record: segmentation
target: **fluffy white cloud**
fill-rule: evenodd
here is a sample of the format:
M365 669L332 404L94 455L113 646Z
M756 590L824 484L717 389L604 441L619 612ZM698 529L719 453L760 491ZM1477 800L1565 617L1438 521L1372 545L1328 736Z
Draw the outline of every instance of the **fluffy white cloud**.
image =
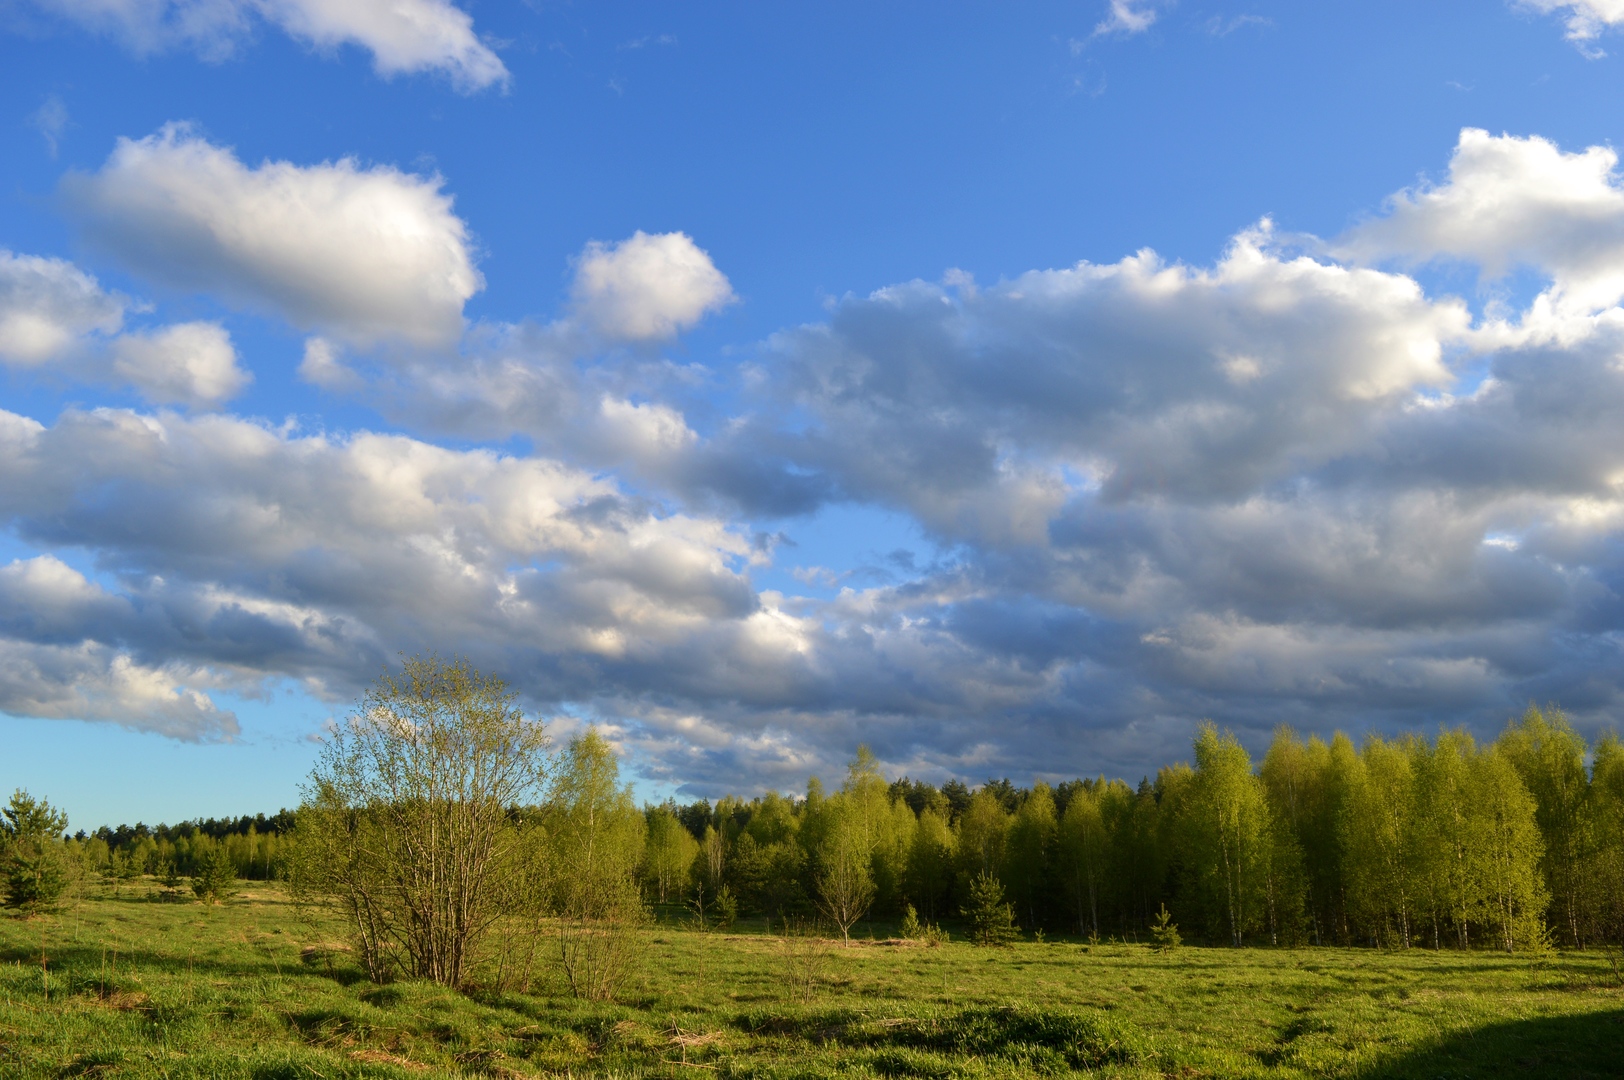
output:
M122 298L104 291L95 279L65 260L15 254L0 248L0 363L32 367L63 356L91 334L113 334L121 327L127 304Z
M474 35L471 16L445 0L259 0L257 10L299 39L327 48L349 43L359 44L373 52L376 69L383 75L434 70L446 73L460 89L477 90L508 82L508 72L494 52Z
M296 327L315 329L363 347L390 341L423 347L444 346L461 334L463 305L484 283L474 264L466 225L455 215L439 181L380 166L365 169L351 159L305 167L280 161L247 168L229 149L211 145L183 125L171 125L141 140L121 139L107 163L95 174L71 174L62 182L65 201L91 241L141 273L182 288L219 293L232 302L279 313Z
M604 338L620 341L637 342L667 340L735 299L730 284L703 251L684 233L648 234L638 231L631 238L615 244L589 243L577 262L572 296L577 316Z
M1521 0L1522 6L1541 13L1566 15L1567 39L1578 44L1587 54L1599 57L1603 53L1590 44L1606 30L1624 24L1624 0Z
M1624 188L1617 173L1618 156L1611 148L1598 146L1570 154L1544 138L1501 136L1471 128L1462 131L1444 183L1402 192L1392 198L1384 215L1353 230L1337 247L1343 254L1366 260L1394 258L1416 262L1457 259L1480 267L1486 275L1498 277L1520 266L1532 267L1549 276L1552 287L1529 312L1538 321L1583 319L1624 299Z
M509 75L499 58L475 35L470 15L446 0L32 0L33 6L97 32L110 34L138 53L148 53L175 46L192 47L207 59L220 60L232 54L260 18L320 50L353 43L372 52L376 71L383 76L429 71L447 75L460 90L471 91L507 83Z
M1445 350L1466 337L1470 318L1461 302L1429 300L1407 276L1331 264L1278 251L1266 226L1239 235L1221 261L1210 269L1166 264L1147 250L1116 264L1034 272L985 290L912 283L841 302L828 324L784 333L775 342L779 390L794 408L820 421L793 441L771 433L766 444L836 477L847 496L902 506L944 536L992 544L1041 542L1049 520L1074 490L1097 488L1112 500L1148 493L1207 501L1235 498L1332 460L1364 444L1376 417L1451 378Z
M251 380L251 375L238 366L236 353L226 329L215 323L197 322L172 325L150 332L134 332L121 336L111 345L112 373L135 387L147 399L156 403L175 403L199 406L215 406L237 395Z

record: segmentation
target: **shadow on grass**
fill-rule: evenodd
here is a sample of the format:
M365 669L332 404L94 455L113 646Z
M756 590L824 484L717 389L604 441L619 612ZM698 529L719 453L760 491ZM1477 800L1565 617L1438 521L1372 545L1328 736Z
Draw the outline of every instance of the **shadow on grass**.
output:
M1414 1078L1418 1080L1453 1080L1457 1078L1534 1077L1591 1078L1617 1077L1624 1073L1624 1009L1573 1016L1553 1017L1494 1024L1452 1037L1430 1047L1393 1058L1358 1073L1361 1080L1380 1078Z

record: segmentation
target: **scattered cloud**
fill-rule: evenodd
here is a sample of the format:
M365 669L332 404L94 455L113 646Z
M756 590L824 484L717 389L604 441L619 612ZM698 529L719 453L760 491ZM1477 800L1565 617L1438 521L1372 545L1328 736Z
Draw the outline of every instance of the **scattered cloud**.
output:
M675 35L666 33L657 35L651 34L631 39L617 46L617 50L624 51L633 51L652 46L675 46L679 42Z
M52 94L47 96L43 104L29 118L29 122L41 135L46 143L49 155L54 160L57 156L60 142L70 123L70 118L66 105L58 95Z
M210 293L239 306L276 312L297 328L317 331L361 347L392 343L421 348L445 347L463 332L462 305L483 287L465 223L455 215L439 178L407 174L387 166L363 167L352 159L309 166L270 161L246 167L230 149L210 144L186 125L172 124L141 140L121 139L106 164L96 173L70 173L61 184L64 203L91 242L142 275L177 288Z
M120 330L128 304L124 298L104 291L95 278L65 260L16 254L0 248L0 363L12 366L34 367L68 355L87 335L110 335Z
M1519 0L1519 5L1539 13L1564 15L1566 19L1566 37L1588 56L1599 59L1607 54L1593 43L1605 32L1624 24L1624 0Z
M442 73L461 91L470 92L507 84L510 74L491 48L475 35L471 16L447 0L27 0L34 8L117 40L137 54L146 55L174 48L189 48L208 61L220 61L234 54L262 20L316 49L330 51L344 45L357 45L373 53L374 68L381 76L426 72Z
M1445 182L1404 191L1393 196L1382 215L1349 232L1335 248L1346 257L1363 260L1393 259L1406 262L1455 261L1478 266L1487 277L1498 277L1520 267L1538 268L1552 282L1526 315L1552 333L1567 325L1573 332L1584 333L1591 316L1624 300L1624 188L1617 171L1618 155L1611 147L1595 146L1580 152L1564 152L1546 138L1501 136L1469 127L1461 132Z
M579 320L608 340L630 342L655 342L669 339L698 323L704 316L735 301L728 279L714 266L708 254L683 233L648 234L638 230L631 238L614 244L590 242L577 260L572 293L573 308Z
M1209 18L1205 24L1208 33L1217 37L1225 37L1237 31L1250 26L1263 27L1273 27L1273 21L1267 17L1254 14L1241 14L1232 16L1215 15Z
M147 400L160 404L181 404L200 407L218 406L239 394L253 378L237 364L237 355L226 328L212 322L193 322L171 325L149 332L133 332L121 336L111 344L112 371L117 377L135 387Z
M1100 21L1093 30L1093 37L1120 35L1129 36L1145 32L1157 21L1158 14L1154 0L1109 0L1108 10L1105 18Z

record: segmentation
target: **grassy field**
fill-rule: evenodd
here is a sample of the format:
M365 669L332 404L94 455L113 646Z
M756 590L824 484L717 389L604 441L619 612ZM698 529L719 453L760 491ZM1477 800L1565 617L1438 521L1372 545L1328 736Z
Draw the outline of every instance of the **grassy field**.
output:
M809 1001L802 998L778 941L757 931L711 936L664 925L649 933L646 964L617 1004L591 1004L552 994L457 993L418 983L372 986L343 956L310 947L339 936L335 928L306 925L276 886L258 885L222 907L159 901L151 885L84 900L52 918L0 918L0 1075L9 1080L69 1077L249 1077L261 1080L356 1077L527 1076L1004 1076L1088 1072L1109 1076L1365 1077L1624 1076L1624 995L1606 956L1564 953L1540 962L1500 955L1354 950L1235 950L1186 947L1165 958L1142 946L1047 941L988 951L955 942L936 948L866 939L828 947Z

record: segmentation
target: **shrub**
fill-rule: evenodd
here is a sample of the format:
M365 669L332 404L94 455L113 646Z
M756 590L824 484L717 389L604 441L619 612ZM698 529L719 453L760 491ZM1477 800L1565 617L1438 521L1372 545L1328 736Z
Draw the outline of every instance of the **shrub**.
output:
M234 863L223 845L214 845L204 851L198 859L192 879L192 890L197 897L207 903L219 903L236 892L237 876Z

